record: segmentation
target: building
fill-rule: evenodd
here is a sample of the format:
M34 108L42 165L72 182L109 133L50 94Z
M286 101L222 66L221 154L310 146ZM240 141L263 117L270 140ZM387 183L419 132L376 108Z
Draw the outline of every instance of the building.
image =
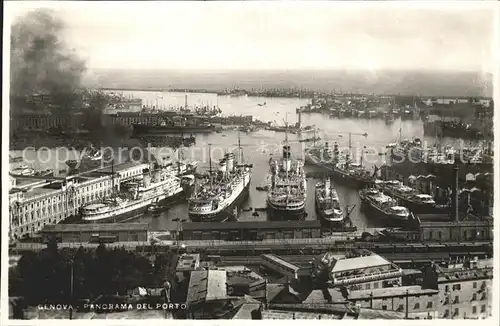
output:
M220 270L207 270L203 271L195 271L191 272L188 291L187 294L186 303L188 306L190 318L197 319L210 319L220 311L226 305L227 295L227 278L226 271Z
M470 260L459 263L440 266L435 264L425 269L423 277L423 286L439 290L439 318L454 319L472 319L485 318L492 315L492 296L493 260L488 260L480 261Z
M404 313L406 318L411 319L434 319L439 317L439 290L421 288L423 287L417 285L413 286L407 286L384 288L366 290L350 291L346 299L361 308L395 311Z
M346 257L342 258L336 257L330 253L326 253L321 259L318 267L326 269L330 283L334 286L342 286L351 291L364 289L368 290L388 287L400 285L402 281L403 270L393 263L378 255L372 253L368 255L353 257Z
M302 267L292 263L288 261L281 257L276 256L271 254L262 254L261 257L261 266L276 273L281 274L289 280L299 281L305 279L310 279L312 271L312 265L308 267Z
M178 259L176 270L176 272L188 272L196 270L200 267L200 255L198 254L182 254Z
M319 221L315 220L313 221L276 221L254 222L228 222L222 223L208 222L210 223L200 222L184 223L182 226L182 234L183 240L214 240L237 241L250 241L268 239L282 239L305 238L321 238L321 226Z
M121 223L101 224L97 223L95 224L55 224L45 225L41 231L42 239L46 242L53 238L54 238L59 242L71 242L78 243L99 242L103 241L108 242L142 242L148 242L148 223Z
M120 183L125 179L143 174L143 169L150 165L128 162L114 167L116 174L112 179L111 173L98 168L92 171L79 173L58 177L17 177L15 185L9 192L9 212L10 238L15 239L33 235L48 224L56 224L71 216L76 216L80 207L99 200L112 193L112 183L118 191Z
M50 113L26 113L11 115L11 127L13 131L33 131L46 132L54 127L62 130L74 132L83 130L85 122L85 116L80 112L76 112L69 115L54 115Z

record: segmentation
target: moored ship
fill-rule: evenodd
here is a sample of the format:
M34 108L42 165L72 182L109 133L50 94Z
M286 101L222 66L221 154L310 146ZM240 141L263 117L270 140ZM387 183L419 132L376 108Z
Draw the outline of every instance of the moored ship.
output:
M338 147L335 143L333 153L332 153L327 142L326 141L323 147L314 147L306 151L305 156L306 162L320 167L326 170L335 182L358 189L361 189L373 183L374 179L374 174L369 171L360 163L354 162L350 159L350 155L343 155L339 153Z
M345 215L340 206L338 195L329 178L326 178L325 180L316 184L315 189L315 209L320 221L323 226L332 229L340 229L344 226L345 220Z
M290 147L286 141L283 150L283 156L281 162L270 160L271 178L271 185L269 188L267 196L267 204L268 216L270 219L289 220L299 220L305 218L306 188L306 180L302 161L291 159L291 152Z
M134 134L159 134L166 133L164 134L175 133L211 133L216 131L216 128L214 124L204 122L196 123L197 124L182 122L176 122L168 123L164 121L158 125L134 124L133 129Z
M248 197L249 187L251 180L251 164L243 164L241 149L239 145L239 157L238 162L234 162L234 153L227 153L224 158L220 161L218 171L213 174L211 166L209 173L209 180L194 191L194 194L189 198L188 209L189 218L193 221L216 221L220 222L225 221L232 217L233 209Z
M144 171L142 178L138 178L127 182L121 186L126 190L119 193L113 193L110 197L98 203L90 204L82 207L81 212L82 221L87 223L116 222L120 222L138 217L147 211L150 204L159 204L166 201L174 200L182 195L183 189L180 179L162 170L157 170L152 173L149 171ZM111 188L115 189L114 178L112 179L113 187Z
M384 221L384 223L391 225L402 225L406 224L409 218L410 214L409 210L405 207L399 206L395 199L382 193L379 189L373 188L368 188L360 191L359 194L361 201L364 207L368 212L367 217L372 217Z
M431 195L419 193L416 189L410 187L402 184L400 181L394 180L384 181L380 180L376 180L375 187L384 193L399 201L404 206L416 214L424 214L439 213L443 211L442 207L437 205L435 201Z

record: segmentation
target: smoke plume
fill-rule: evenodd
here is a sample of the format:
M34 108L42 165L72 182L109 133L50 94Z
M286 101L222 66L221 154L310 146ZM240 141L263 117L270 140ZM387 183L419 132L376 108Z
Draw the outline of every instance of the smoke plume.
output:
M68 46L64 41L64 33L65 26L62 20L49 10L36 10L26 14L11 25L11 65L10 69L11 95L16 97L23 96L30 96L36 94L72 94L80 88L85 66L85 62L78 57Z

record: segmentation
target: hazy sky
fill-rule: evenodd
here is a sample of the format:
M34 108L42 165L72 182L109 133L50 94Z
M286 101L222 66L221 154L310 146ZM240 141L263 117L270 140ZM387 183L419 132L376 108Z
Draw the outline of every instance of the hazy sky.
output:
M10 19L32 8L45 7L56 9L68 25L67 39L88 61L89 68L239 69L305 69L309 68L400 69L438 69L492 71L493 53L493 11L487 8L479 9L463 8L455 1L452 5L456 9L412 8L407 2L397 7L377 7L362 5L302 2L246 3L219 2L213 3L162 3L158 2L140 3L126 2L116 3L82 2L20 3L5 2L5 18Z

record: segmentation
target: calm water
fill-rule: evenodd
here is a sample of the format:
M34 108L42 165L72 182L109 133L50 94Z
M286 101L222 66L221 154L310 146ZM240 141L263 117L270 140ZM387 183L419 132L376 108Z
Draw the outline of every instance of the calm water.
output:
M318 114L302 115L302 125L314 125L321 130L316 135L332 143L336 142L342 147L347 147L349 142L348 132L352 132L351 143L354 151L360 152L364 145L377 153L383 153L387 144L395 142L399 136L400 127L402 138L418 137L433 143L433 138L423 137L423 125L421 121L405 121L397 120L388 126L383 120L331 119L327 116ZM216 96L216 94L188 94L188 106L197 105L219 105L225 115L252 115L262 121L275 121L280 124L284 124L284 120L294 124L298 119L295 109L311 101L303 99ZM257 191L254 187L264 184L267 178L269 157L280 157L281 146L286 134L269 131L258 131L253 133L241 133L240 137L245 161L254 164L249 201L242 208L256 208L265 207L266 192ZM222 157L224 149L236 148L238 135L237 131L226 131L220 134L198 135L195 147L184 149L185 157L201 161L198 172L208 170L208 144L212 145L212 160L214 164ZM171 219L187 219L187 204L179 204L155 218L145 215L139 220L149 222L152 228L157 230L176 229L179 225ZM372 220L368 220L360 211L359 198L355 190L335 185L342 205L356 205L351 217L354 223L360 228L384 226ZM144 102L155 105L158 100L158 107L167 106L184 106L185 93L135 92L123 92L125 96L133 96L142 98ZM313 189L318 180L308 179L307 219L315 219ZM300 135L288 135L295 157L301 158L307 143L298 142ZM252 216L252 212L242 212L238 216L238 221L259 221L266 220L265 212L260 212L258 217ZM385 157L376 155L371 156L377 161L364 163L371 168L375 165L379 166L384 163ZM457 141L446 139L447 143L458 145ZM314 167L306 166L306 171L315 171ZM312 133L301 135L305 138L312 137ZM367 133L367 138L360 135ZM258 106L265 102L266 106Z
M351 143L354 151L359 153L364 146L375 152L371 157L374 161L363 163L370 168L382 165L386 159L385 155L380 156L376 154L385 152L385 146L396 141L400 130L403 138L419 137L425 141L434 142L433 138L423 137L423 126L421 121L396 121L389 125L382 120L334 119L318 114L302 115L302 125L314 125L321 130L315 135L331 143L337 142L341 147L348 147L348 132L352 133ZM219 105L225 115L251 115L263 121L275 121L280 124L284 124L284 120L294 124L297 120L295 109L308 103L309 100L300 99L218 96L214 94L188 94L188 106L197 105ZM255 190L255 186L262 185L266 180L269 168L268 164L270 156L279 157L281 153L281 146L286 134L269 131L258 131L253 133L241 133L240 137L245 161L254 164L249 201L242 208L256 208L265 207L266 193ZM184 150L185 159L193 159L200 162L198 172L207 171L209 166L208 153L208 143L212 146L212 163L216 164L225 151L237 148L238 131L225 131L221 133L215 133L208 135L196 135L196 145ZM147 214L138 220L150 223L153 230L172 230L178 227L178 223L171 220L178 218L183 219L187 218L187 205L181 202L155 219ZM140 97L146 103L163 107L184 105L185 93L135 92L123 91L124 96ZM367 219L360 211L358 193L351 189L335 185L342 205L356 205L351 217L353 221L359 228L384 226ZM306 143L297 142L302 138L313 137L312 132L301 135L288 135L293 154L298 158L302 158ZM307 219L315 219L313 187L318 180L308 179ZM239 221L266 220L265 212L259 212L260 216L254 217L251 212L240 212ZM458 141L444 139L447 144L459 145ZM55 163L50 161L41 165L49 167ZM56 157L51 149L51 155L46 154L54 160ZM313 171L314 167L306 166L306 171ZM34 154L28 151L24 153L29 157ZM78 153L73 153L71 158L77 157ZM10 152L16 156L22 154ZM153 154L159 149L152 149ZM367 137L361 136L367 132ZM265 103L265 106L258 106Z

